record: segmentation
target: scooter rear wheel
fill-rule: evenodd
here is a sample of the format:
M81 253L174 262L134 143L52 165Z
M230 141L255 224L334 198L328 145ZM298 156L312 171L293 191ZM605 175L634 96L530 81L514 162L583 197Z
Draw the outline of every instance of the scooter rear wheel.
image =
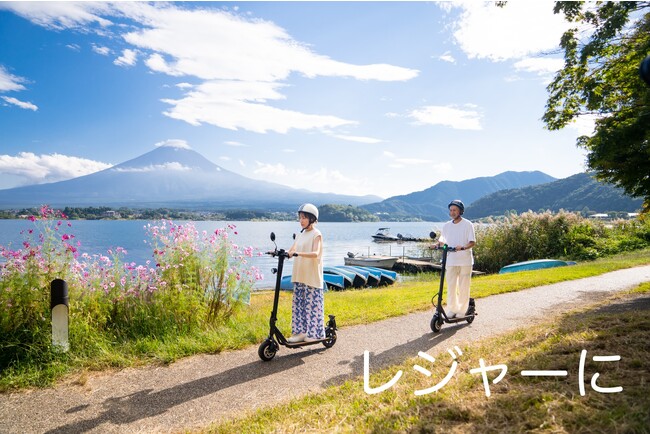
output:
M269 361L274 358L277 352L277 344L270 339L266 339L260 346L258 350L258 354L262 361Z
M430 325L431 329L434 333L436 333L440 332L442 325L440 318L438 313L437 313L433 315Z
M328 328L326 331L326 339L327 340L323 341L323 345L327 348L331 348L336 343L337 337L336 331Z

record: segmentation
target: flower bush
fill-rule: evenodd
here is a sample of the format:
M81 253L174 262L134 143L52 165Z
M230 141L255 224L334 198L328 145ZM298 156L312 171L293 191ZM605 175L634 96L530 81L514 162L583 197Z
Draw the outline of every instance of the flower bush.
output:
M94 346L147 337L177 336L200 328L217 326L228 319L239 305L248 302L254 282L262 277L257 269L248 265L247 258L253 255L253 248L241 248L230 240L237 230L233 225L210 232L198 232L192 223L177 225L170 221L148 224L144 228L153 251L153 260L140 265L127 261L127 252L121 248L111 249L105 254L79 254L80 243L68 231L72 226L61 213L44 206L39 215L28 218L34 223L33 228L23 231L24 241L17 251L0 245L0 363L0 370L24 358L41 359L51 351L50 282L57 277L69 283L70 347L72 351L91 352Z

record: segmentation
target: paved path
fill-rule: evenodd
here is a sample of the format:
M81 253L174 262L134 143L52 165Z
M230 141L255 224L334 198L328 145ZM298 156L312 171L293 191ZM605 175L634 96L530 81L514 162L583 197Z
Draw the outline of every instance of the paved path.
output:
M553 314L596 301L616 292L650 281L650 265L608 273L600 276L534 288L518 292L493 296L477 300L478 316L473 324L444 325L441 333L433 334L429 327L431 312L411 314L363 326L345 327L339 331L337 345L327 350L320 345L294 350L282 347L272 362L260 362L256 347L214 355L203 355L186 358L170 366L139 369L125 369L116 373L92 374L84 384L63 384L55 388L0 395L0 433L76 433L173 432L205 426L218 419L240 414L244 411L271 405L363 375L363 351L370 350L372 371L417 356L419 351L443 351L453 345L462 345L538 322Z

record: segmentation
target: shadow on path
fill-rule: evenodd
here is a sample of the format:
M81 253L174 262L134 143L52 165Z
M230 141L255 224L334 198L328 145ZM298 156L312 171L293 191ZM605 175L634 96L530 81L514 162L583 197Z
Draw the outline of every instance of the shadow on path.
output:
M155 392L151 389L145 389L126 396L109 398L103 403L104 411L95 418L77 421L52 429L47 433L77 433L91 430L104 423L108 423L118 425L131 423L138 420L159 415L173 407L184 403L219 391L234 386L265 377L305 364L303 358L322 352L325 348L313 350L309 352L302 352L286 355L271 363L257 361L216 374ZM86 406L81 405L70 409L65 413L73 413L83 410Z

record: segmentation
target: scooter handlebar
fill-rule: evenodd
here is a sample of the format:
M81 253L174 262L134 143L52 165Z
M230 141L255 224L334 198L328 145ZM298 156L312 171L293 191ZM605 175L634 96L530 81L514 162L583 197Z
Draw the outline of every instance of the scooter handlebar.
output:
M286 251L282 250L276 250L272 251L268 251L265 253L273 257L279 256L283 256L285 258L289 258L289 254ZM297 253L293 253L293 255L291 255L295 257L298 256Z

